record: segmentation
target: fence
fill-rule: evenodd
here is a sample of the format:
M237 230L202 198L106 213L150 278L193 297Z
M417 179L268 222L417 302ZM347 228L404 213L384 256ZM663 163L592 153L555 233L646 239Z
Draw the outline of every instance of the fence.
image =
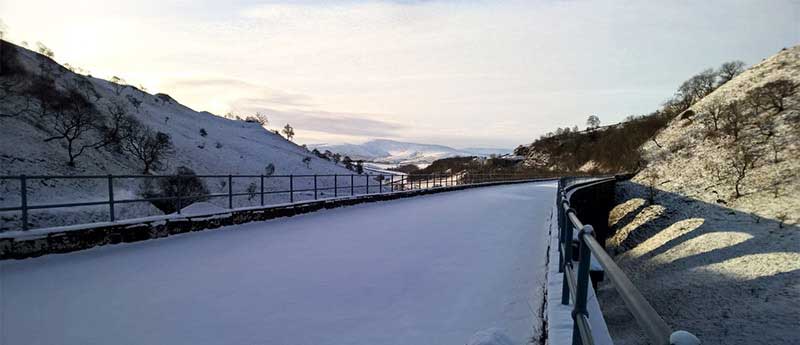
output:
M501 173L475 174L466 173L452 174L425 174L403 175L373 174L366 173L345 175L339 174L305 175L38 175L0 176L0 182L17 181L19 189L19 206L0 206L0 212L19 212L22 230L29 230L29 213L33 210L58 209L91 206L107 206L108 221L117 221L115 206L136 203L172 202L177 213L181 214L181 209L195 201L226 198L228 209L234 209L234 199L238 197L259 198L258 205L263 206L268 204L264 196L283 195L288 203L305 200L315 200L340 197L455 186L526 179L540 177L529 174L505 174ZM31 181L62 180L60 179L98 181L107 185L107 195L106 199L82 202L56 203L30 203ZM172 179L178 183L174 195L153 197L121 198L115 191L115 186L122 180L143 180ZM227 190L220 193L207 193L197 194L185 192L186 186L182 182L192 178L207 179L222 179ZM234 185L243 179L258 181L250 191L236 191Z
M582 180L563 178L559 180L557 201L559 232L559 271L564 274L562 293L562 304L569 305L571 299L573 304L573 321L572 345L594 345L587 309L587 298L589 286L589 273L592 255L604 269L605 276L609 278L629 310L652 344L657 345L700 345L698 338L686 331L672 332L670 328L598 242L595 238L593 227L580 221L575 210L570 207L569 195L574 191L597 184L610 182L613 178ZM573 258L573 245L577 240L578 254L577 274ZM574 230L580 230L575 237Z

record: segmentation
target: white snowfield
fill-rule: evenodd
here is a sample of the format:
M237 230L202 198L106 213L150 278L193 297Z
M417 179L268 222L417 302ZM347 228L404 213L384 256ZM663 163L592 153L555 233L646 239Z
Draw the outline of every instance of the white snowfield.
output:
M106 246L85 251L17 261L0 261L0 344L195 344L292 344L465 344L478 332L489 329L500 330L518 345L540 336L548 238L548 221L554 200L556 183L546 182L480 188L328 210L302 215L137 243Z

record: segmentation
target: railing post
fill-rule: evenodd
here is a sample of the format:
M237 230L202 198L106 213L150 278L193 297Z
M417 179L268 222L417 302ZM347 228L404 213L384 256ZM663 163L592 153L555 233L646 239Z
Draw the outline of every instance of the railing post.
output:
M21 213L22 229L24 230L28 230L28 211L27 194L27 190L26 177L24 174L20 176L21 209Z
M264 174L260 175L260 205L263 206L264 206Z
M579 327L578 328L577 318L587 315L587 309L586 307L588 291L589 271L591 259L591 252L584 240L585 236L593 236L594 231L591 225L584 225L583 229L581 229L578 236L580 245L579 254L579 262L577 276L576 297L572 315L575 322L573 322L573 345L582 345Z
M572 225L567 216L567 211L564 206L568 207L569 202L562 197L562 201L559 210L560 215L559 224L560 229L559 232L559 251L561 254L559 257L559 272L563 272L566 261L566 244L565 246L566 240L567 227Z
M291 174L289 175L290 199L290 203L293 203L294 201L294 197L293 178L293 174Z
M334 197L338 197L338 175L334 174Z
M232 184L233 178L232 180L232 175L229 174L228 177L228 193L229 205L229 209L232 209L233 191L233 186L232 188L233 182Z
M394 175L390 175L390 192L394 192Z
M317 200L318 198L317 181L317 174L313 175L314 189L314 200Z
M113 178L111 174L108 174L107 178L108 182L109 207L109 216L111 222L115 221L114 197L113 188Z
M365 194L369 194L369 173L365 174L366 181L365 186Z
M351 187L351 196L355 195L354 194L354 175L352 174L350 175L351 179L350 183Z

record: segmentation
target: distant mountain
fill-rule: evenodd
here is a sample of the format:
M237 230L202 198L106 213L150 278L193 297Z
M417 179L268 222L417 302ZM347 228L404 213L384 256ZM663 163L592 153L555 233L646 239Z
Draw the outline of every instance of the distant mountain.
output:
M353 159L392 164L428 164L438 159L459 156L488 156L492 154L511 154L511 149L474 148L458 149L442 145L412 143L383 139L374 139L361 144L347 144L331 145L323 144L310 146L321 151L327 150L349 156Z

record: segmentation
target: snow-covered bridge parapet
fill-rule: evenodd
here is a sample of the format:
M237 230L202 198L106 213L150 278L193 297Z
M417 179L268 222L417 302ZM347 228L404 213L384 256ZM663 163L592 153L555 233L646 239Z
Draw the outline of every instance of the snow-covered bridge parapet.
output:
M21 231L0 232L0 260L34 257L55 253L66 253L111 244L135 242L165 237L177 234L220 228L227 226L303 214L319 210L371 202L396 199L478 187L548 180L544 179L522 178L499 181L465 184L443 187L438 187L342 197L265 206L248 207L189 215L175 214L119 221Z
M609 278L627 307L652 344L665 345L699 345L699 339L687 331L673 331L653 308L626 275L606 252L603 245L595 238L596 232L592 225L584 224L578 216L586 214L586 219L592 219L605 229L605 220L613 200L615 177L590 180L578 183L570 183L565 178L559 181L557 200L551 229L550 266L548 270L548 301L549 338L551 344L613 344L591 284L589 271L595 266L602 267L605 276Z

